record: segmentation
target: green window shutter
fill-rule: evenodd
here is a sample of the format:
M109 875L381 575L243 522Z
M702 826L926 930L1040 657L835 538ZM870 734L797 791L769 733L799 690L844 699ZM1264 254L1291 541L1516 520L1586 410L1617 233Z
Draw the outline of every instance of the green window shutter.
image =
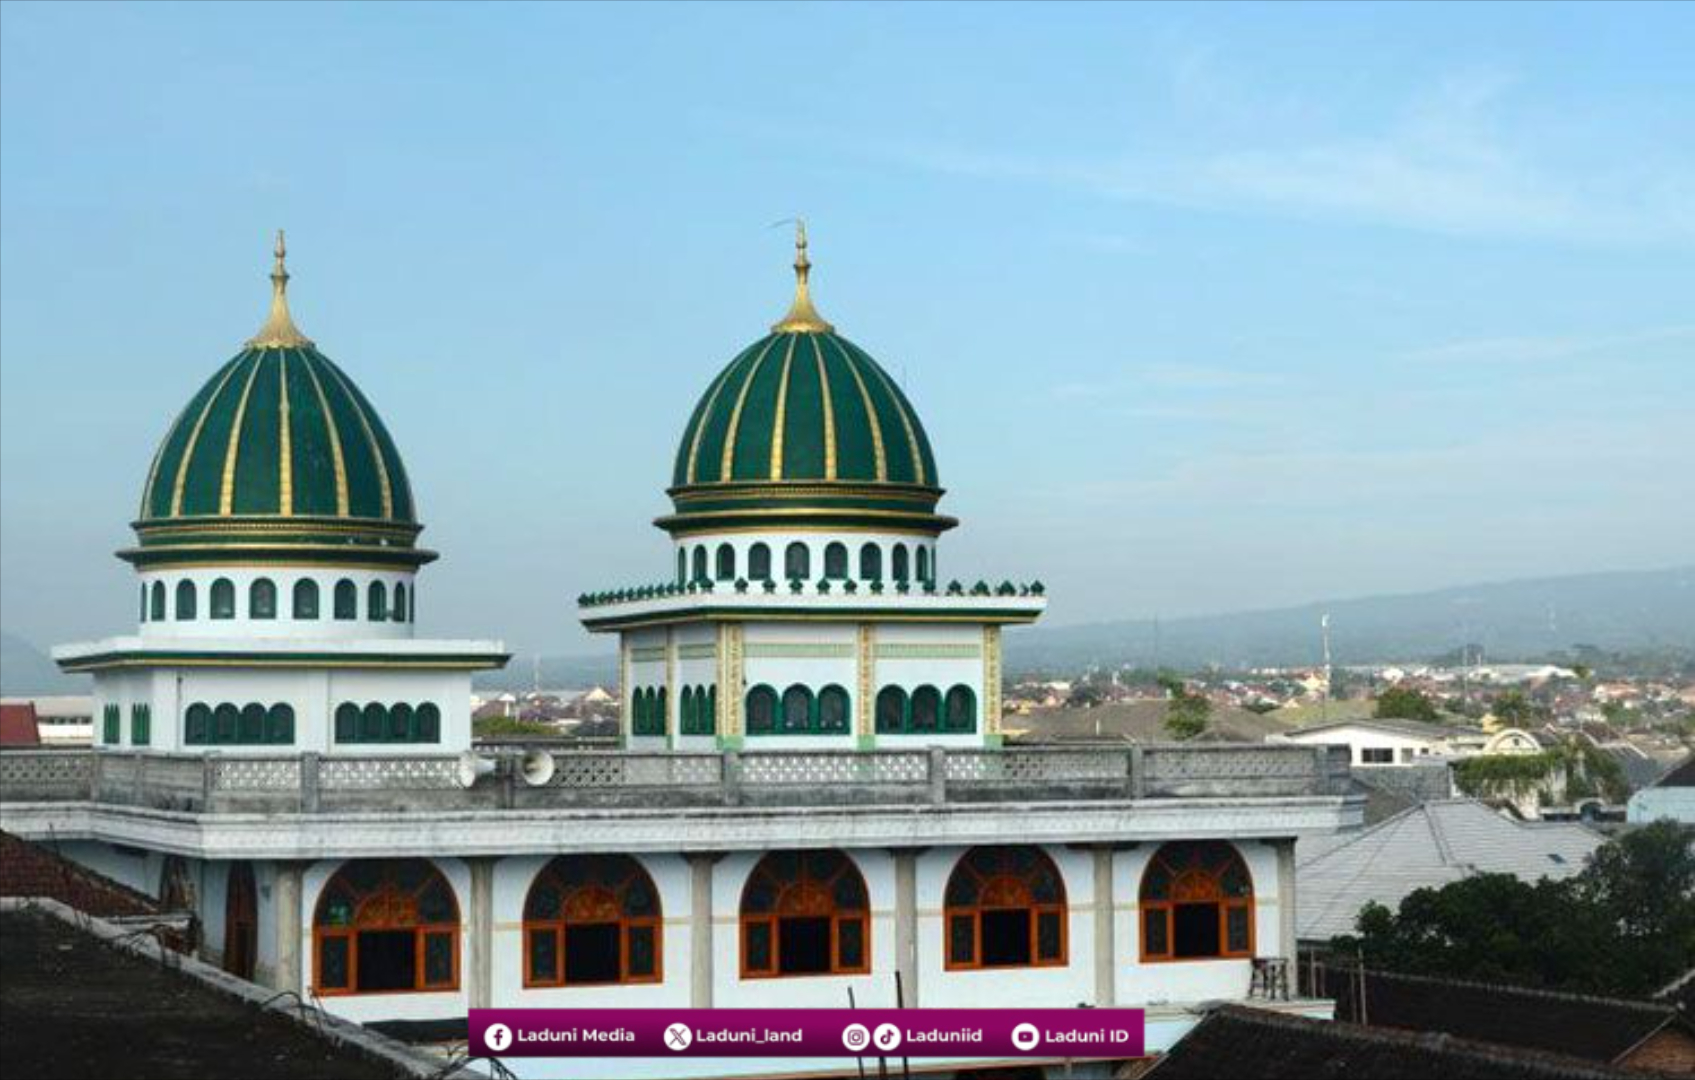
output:
M150 705L137 703L131 705L131 744L138 746L145 746L150 744Z
M106 704L103 709L103 727L102 740L105 745L118 745L121 740L121 711L119 706L115 704Z

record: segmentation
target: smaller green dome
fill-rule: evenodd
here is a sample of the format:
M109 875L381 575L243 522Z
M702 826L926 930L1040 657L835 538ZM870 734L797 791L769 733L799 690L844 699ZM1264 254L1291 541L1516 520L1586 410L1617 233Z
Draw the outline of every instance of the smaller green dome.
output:
M434 556L413 546L420 529L404 464L380 416L350 378L295 327L287 307L283 242L279 233L271 314L261 331L211 377L176 418L150 465L135 526L141 546L119 554L137 564L254 558L421 563Z
M674 533L753 525L851 525L936 533L955 523L933 511L942 493L930 441L912 404L883 367L819 316L810 299L804 227L797 230L796 295L789 313L766 335L739 353L708 387L692 413L677 450L670 491L677 513L657 523Z

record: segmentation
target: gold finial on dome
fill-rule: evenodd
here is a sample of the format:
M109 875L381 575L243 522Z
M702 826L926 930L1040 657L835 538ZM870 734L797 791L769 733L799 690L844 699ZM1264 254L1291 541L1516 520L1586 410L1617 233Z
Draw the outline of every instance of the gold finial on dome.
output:
M245 343L249 348L313 346L313 342L304 336L292 321L288 306L286 292L289 276L285 265L286 249L283 229L278 229L274 250L275 263L271 276L273 291L270 311L267 320L254 337Z
M796 219L796 256L794 266L796 277L796 287L795 298L787 315L772 327L774 332L813 333L831 333L835 328L819 315L811 302L808 285L810 263L807 254L807 241L804 222Z

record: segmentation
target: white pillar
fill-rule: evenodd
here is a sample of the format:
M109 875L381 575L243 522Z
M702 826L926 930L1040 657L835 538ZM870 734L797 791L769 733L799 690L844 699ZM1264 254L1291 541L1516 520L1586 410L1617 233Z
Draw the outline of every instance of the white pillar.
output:
M493 884L496 859L484 856L466 858L470 874L469 917L467 926L469 951L468 999L470 1008L493 1008Z
M917 859L922 849L897 849L893 852L895 876L895 925L896 967L900 977L904 1006L911 1008L919 1005L919 974L916 889Z
M1297 936L1297 895L1295 858L1296 842L1295 838L1283 838L1274 842L1277 857L1280 953L1288 962L1292 981L1298 959Z
M690 1006L696 1008L712 1008L714 977L713 867L721 855L708 852L689 855L691 889L690 946L691 973L690 992Z
M1110 1007L1115 1004L1117 967L1115 934L1114 851L1111 845L1103 844L1092 848L1094 883L1094 953L1095 1003L1097 1007Z
M306 989L302 959L303 924L302 920L303 862L281 861L275 864L275 878L272 889L276 957L270 985L272 989L297 993L304 997Z

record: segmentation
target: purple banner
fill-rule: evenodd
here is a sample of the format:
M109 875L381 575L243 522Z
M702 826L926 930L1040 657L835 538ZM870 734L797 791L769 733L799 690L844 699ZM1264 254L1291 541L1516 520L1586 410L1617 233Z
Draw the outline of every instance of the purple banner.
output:
M472 1009L468 1015L472 1055L503 1057L838 1057L844 1056L1129 1058L1143 1055L1143 1013L1135 1009Z

